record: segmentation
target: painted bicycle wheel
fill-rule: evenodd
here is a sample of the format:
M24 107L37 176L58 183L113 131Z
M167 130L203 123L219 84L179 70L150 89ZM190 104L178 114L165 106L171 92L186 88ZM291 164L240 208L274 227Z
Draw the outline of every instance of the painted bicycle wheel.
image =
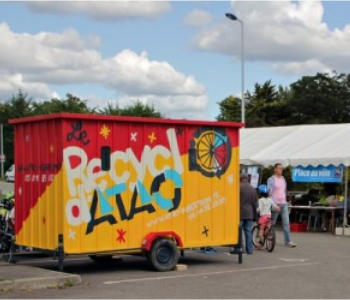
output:
M196 156L196 160L201 172L205 175L209 177L215 176L219 177L225 172L228 167L230 163L231 157L231 147L229 139L224 135L214 130L206 130L201 133L195 140Z

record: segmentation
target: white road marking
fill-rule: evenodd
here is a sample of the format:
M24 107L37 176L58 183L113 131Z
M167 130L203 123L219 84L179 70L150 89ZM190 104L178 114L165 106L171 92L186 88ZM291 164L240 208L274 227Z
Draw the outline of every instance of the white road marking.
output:
M288 265L273 266L256 268L251 268L235 270L224 271L210 272L194 274L181 275L175 276L154 277L144 278L129 279L113 281L107 281L103 283L107 285L113 284L130 283L148 281L152 281L169 279L186 278L196 277L211 276L225 274L245 272L247 272L269 270L284 268L299 267L316 265L321 264L318 262L315 262L311 263Z
M301 258L302 259L294 258L280 258L279 260L287 262L304 262L310 260L307 258L303 258L305 259Z

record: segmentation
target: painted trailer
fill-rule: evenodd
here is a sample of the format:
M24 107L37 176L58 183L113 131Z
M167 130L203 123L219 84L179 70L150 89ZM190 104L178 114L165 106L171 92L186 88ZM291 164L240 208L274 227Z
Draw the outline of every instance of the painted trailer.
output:
M16 244L23 246L58 252L60 269L63 269L63 255L86 254L95 260L107 260L116 254L144 254L156 270L165 271L173 269L178 261L180 252L191 248L222 246L230 247L239 243L239 130L242 124L238 123L196 121L61 113L42 116L14 119L10 121L15 130L15 150ZM243 262L241 253L238 262Z

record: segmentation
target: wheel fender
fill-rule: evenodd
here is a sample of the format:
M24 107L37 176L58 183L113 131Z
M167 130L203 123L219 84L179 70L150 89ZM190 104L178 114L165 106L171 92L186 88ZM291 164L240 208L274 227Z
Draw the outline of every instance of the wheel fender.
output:
M183 245L181 237L179 235L172 231L166 231L164 232L151 232L146 235L143 239L142 242L141 247L143 250L150 251L152 247L153 242L159 238L162 237L174 238L179 248L183 248Z

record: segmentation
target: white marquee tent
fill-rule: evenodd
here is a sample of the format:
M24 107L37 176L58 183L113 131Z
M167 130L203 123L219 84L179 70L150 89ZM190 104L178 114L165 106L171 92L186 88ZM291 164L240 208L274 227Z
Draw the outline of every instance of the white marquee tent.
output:
M252 128L245 128L240 130L240 163L244 165L260 165L266 167L274 165L276 163L280 163L285 166L296 166L300 165L305 166L309 165L316 166L320 165L327 166L331 164L349 166L350 164L350 124L333 124L331 125L306 125L278 127Z
M337 166L341 164L345 165L345 182L348 183L348 174L347 170L350 165L350 124L327 124L325 125L307 125L276 127L254 128L243 128L240 132L240 164L247 166L260 166L267 167L272 166L276 163L280 163L284 166L306 166L310 165L315 167L320 165L325 166L332 165ZM345 188L345 195L348 195L348 187L346 183ZM344 216L346 211L347 201L345 201ZM346 218L344 218L344 227L346 224Z

